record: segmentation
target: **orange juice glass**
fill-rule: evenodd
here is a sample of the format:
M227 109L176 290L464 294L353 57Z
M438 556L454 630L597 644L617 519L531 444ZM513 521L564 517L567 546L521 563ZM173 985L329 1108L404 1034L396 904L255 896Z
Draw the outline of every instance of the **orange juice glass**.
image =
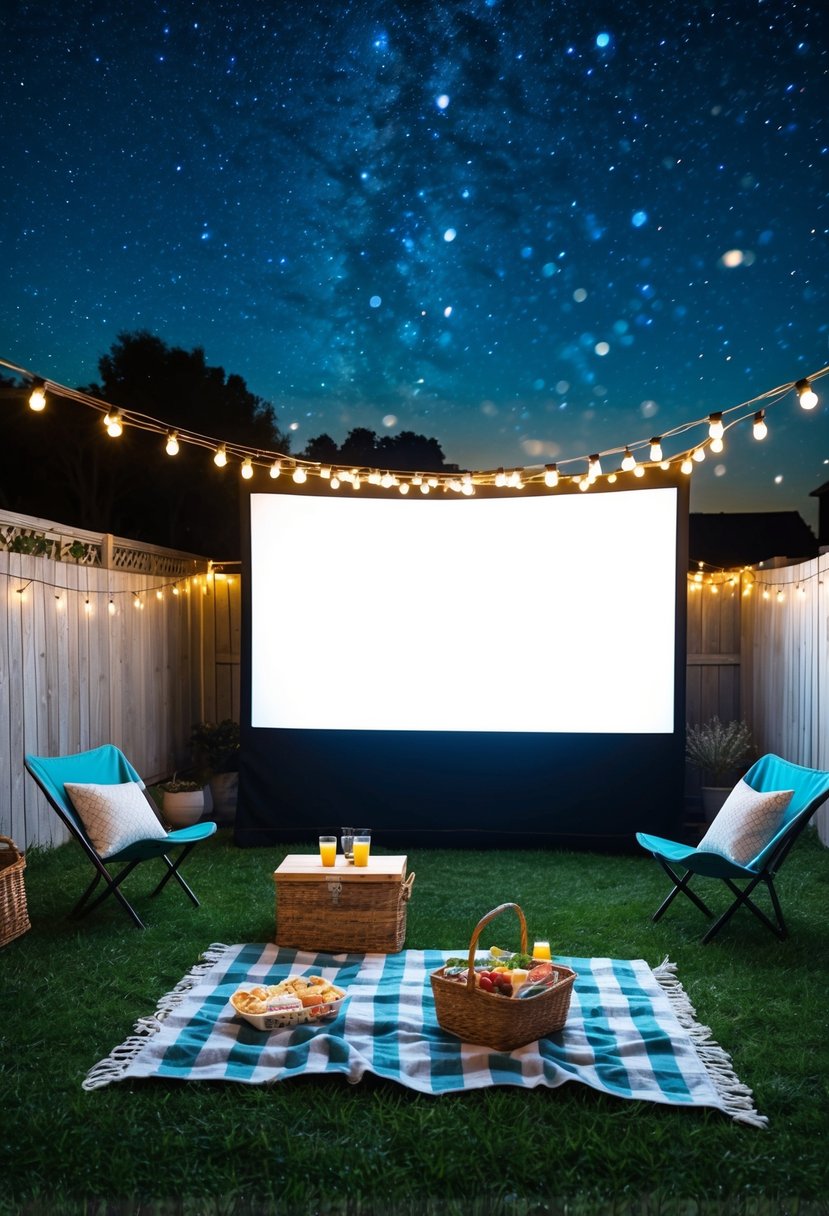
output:
M369 860L371 839L369 835L359 835L355 834L353 844L353 858L355 866L363 867L367 866Z
M532 954L533 960L551 960L551 951L549 941L538 941L534 943Z
M321 863L324 867L333 867L336 863L337 841L335 836L319 836L319 843Z

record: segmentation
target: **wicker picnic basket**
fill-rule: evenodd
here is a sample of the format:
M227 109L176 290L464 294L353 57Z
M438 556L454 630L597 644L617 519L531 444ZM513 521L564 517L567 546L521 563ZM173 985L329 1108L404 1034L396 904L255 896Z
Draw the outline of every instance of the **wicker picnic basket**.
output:
M32 928L28 916L23 873L26 864L24 856L9 837L0 836L0 948Z
M527 931L524 913L516 903L505 903L492 910L480 920L473 933L470 945L466 982L445 978L442 967L430 975L439 1026L469 1043L487 1046L499 1051L509 1051L559 1031L565 1025L576 973L563 965L556 964L557 980L543 993L524 1000L498 996L475 987L474 966L476 948L481 931L494 918L508 909L514 909L519 917L521 929L521 953L527 952Z

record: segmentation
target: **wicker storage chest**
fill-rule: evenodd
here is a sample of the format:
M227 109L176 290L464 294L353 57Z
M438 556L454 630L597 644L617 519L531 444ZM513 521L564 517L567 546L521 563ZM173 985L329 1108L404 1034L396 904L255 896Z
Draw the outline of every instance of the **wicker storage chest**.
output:
M9 837L0 836L0 948L28 931L31 927L28 915L23 872L26 866L25 857Z
M355 867L338 854L335 867L322 867L318 855L289 854L274 873L276 893L276 943L281 946L329 952L394 953L402 949L405 942L407 905L415 875L406 875L407 856L370 856L368 867Z

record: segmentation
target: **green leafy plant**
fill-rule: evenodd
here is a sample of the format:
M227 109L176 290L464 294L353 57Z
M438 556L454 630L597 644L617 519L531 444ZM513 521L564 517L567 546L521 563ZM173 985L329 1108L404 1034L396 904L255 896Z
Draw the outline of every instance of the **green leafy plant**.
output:
M42 534L29 533L29 534L20 533L7 542L8 551L15 553L36 556L41 556L52 552L54 542L50 541Z
M218 723L200 722L193 726L190 739L190 745L193 759L198 775L203 778L205 783L212 777L218 774L237 771L238 767L240 744L240 728L238 723L231 719L226 719Z
M721 785L752 756L754 750L750 729L744 721L722 722L715 716L706 723L686 727L686 759L693 766L701 770L704 775L710 777L715 785Z

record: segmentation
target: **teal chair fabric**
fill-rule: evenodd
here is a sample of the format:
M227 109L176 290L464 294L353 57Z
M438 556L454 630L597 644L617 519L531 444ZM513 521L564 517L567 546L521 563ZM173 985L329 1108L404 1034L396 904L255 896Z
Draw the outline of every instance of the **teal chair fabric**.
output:
M759 759L742 778L756 792L793 789L794 793L776 835L749 863L740 865L719 854L699 850L694 847L645 833L637 833L636 838L641 847L652 854L673 883L671 891L651 918L658 921L679 893L685 894L704 915L711 919L715 915L689 884L696 877L721 880L733 895L733 901L703 936L703 943L709 942L731 918L740 906L746 906L778 939L786 938L787 931L774 881L776 875L799 835L829 794L829 773L800 766L769 753ZM773 922L750 896L762 885L768 892L774 917Z
M144 782L117 746L109 744L87 751L59 757L25 756L26 769L42 791L53 809L82 847L95 870L95 876L69 915L81 915L91 911L110 895L114 895L138 928L145 925L121 890L121 884L140 862L161 858L167 867L152 895L158 894L173 877L196 906L200 902L179 872L179 867L196 845L216 832L216 823L202 822L186 828L170 831L165 838L137 841L104 861L95 849L65 790L65 783L122 784L133 780L144 790ZM94 901L88 902L101 882L105 885ZM116 875L108 867L114 863L124 865ZM174 850L180 850L174 862L167 854Z

